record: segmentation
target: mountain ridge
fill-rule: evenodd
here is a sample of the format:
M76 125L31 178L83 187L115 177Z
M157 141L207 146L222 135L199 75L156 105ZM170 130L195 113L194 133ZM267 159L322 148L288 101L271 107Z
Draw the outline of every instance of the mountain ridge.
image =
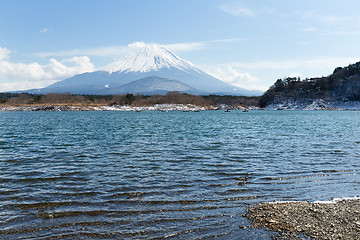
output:
M74 76L60 81L41 89L36 89L25 91L32 93L40 94L68 92L74 94L122 94L122 92L116 92L115 89L120 89L121 86L140 79L153 76L166 79L174 79L197 90L202 94L223 94L253 96L260 96L262 92L255 90L249 90L237 87L224 82L212 76L197 68L191 63L182 59L161 45L153 44L146 44L141 42L130 44L128 53L124 58L120 59L97 71L80 74ZM140 94L150 92L145 89ZM176 91L176 89L169 89L169 91ZM129 91L134 91L130 88Z
M110 73L117 72L148 72L152 70L158 71L162 68L168 68L175 67L182 70L190 69L194 69L196 67L191 63L184 60L162 46L155 44L146 44L142 42L137 42L132 44L129 44L129 48L135 50L130 52L124 58L114 62L108 65L101 69Z

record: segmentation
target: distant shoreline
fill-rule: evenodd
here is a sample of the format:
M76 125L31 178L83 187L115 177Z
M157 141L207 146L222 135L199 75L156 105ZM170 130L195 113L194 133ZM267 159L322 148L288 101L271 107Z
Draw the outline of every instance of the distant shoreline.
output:
M186 111L209 110L216 110L227 109L234 110L251 109L258 108L258 97L233 96L229 95L220 96L216 95L201 96L175 92L170 92L165 95L155 95L149 96L128 94L124 95L79 95L51 93L46 95L40 95L24 93L0 93L0 111L151 111L158 110L171 111L182 110Z
M149 111L161 111L165 112L170 111L207 111L222 110L226 111L231 110L238 110L242 111L253 110L281 111L359 111L360 109L333 108L313 109L265 109L254 106L233 106L225 105L215 106L211 105L209 106L205 106L190 104L156 104L147 106L129 105L114 105L110 106L104 105L95 105L67 104L37 104L35 105L6 105L0 106L0 112L13 112L48 111L132 111L136 112Z
M190 104L156 104L151 106L140 106L118 105L113 106L79 105L48 105L10 106L6 106L0 107L0 111L132 111L136 112L147 111L196 111L223 110L247 110L250 108L240 107L242 106L235 107L231 106L202 106Z

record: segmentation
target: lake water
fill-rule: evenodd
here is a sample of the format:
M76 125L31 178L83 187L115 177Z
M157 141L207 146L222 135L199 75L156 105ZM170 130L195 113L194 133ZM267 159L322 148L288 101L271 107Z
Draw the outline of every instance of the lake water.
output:
M342 111L252 111L245 113L238 111L205 111L201 112L14 112L0 112L0 239L163 239L270 239L272 233L249 227L249 221L243 216L248 205L268 201L330 200L339 197L356 197L360 190L360 112Z

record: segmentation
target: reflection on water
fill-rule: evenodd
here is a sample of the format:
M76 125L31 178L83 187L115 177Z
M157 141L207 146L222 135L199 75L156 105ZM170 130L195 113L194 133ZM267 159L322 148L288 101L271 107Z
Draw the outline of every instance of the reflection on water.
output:
M189 112L13 112L0 112L0 238L13 239L23 238L30 239L156 239L160 238L187 239L270 239L271 233L249 227L249 223L243 216L248 205L265 201L288 200L328 200L334 197L354 197L359 191L359 180L360 112L306 111L301 112L273 111L232 112L228 113L212 111L199 113Z

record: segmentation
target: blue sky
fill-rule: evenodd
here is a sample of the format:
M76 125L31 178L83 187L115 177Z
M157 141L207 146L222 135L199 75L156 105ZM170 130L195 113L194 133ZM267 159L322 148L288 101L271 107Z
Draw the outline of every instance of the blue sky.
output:
M43 87L78 73L99 69L122 57L126 45L136 42L155 43L164 45L180 57L191 62L203 70L225 81L244 88L265 90L279 78L290 76L298 76L302 78L329 75L337 67L360 61L360 26L359 3L354 0L333 1L329 0L260 0L256 1L244 0L233 1L229 0L101 0L0 0L0 91L16 90Z

